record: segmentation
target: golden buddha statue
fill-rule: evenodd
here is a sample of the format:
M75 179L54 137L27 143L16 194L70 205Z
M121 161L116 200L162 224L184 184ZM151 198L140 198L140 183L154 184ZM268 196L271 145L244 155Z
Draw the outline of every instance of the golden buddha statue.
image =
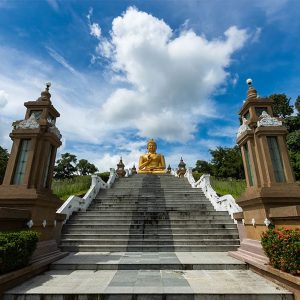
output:
M151 173L162 174L166 173L165 168L166 168L165 164L165 160L163 155L159 154L156 153L157 146L156 142L152 139L148 141L147 145L148 153L144 155L140 156L139 162L138 173Z

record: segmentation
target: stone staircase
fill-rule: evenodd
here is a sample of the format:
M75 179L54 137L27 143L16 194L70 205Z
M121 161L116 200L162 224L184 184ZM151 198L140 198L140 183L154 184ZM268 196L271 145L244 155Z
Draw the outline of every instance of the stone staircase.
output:
M116 180L112 189L101 190L86 212L79 212L71 217L64 227L60 246L62 250L70 252L68 256L52 264L50 270L29 280L5 293L4 300L116 300L258 300L294 300L293 294L270 282L249 270L246 264L227 255L227 251L236 250L239 245L237 228L227 213L215 211L200 189L192 189L185 178L177 178L167 175L136 175Z
M73 216L64 227L60 248L64 251L107 251L111 252L126 251L150 251L158 251L162 252L171 251L214 251L229 251L236 250L239 245L238 234L236 227L227 212L217 212L206 198L200 189L192 189L186 179L165 175L151 175L145 174L117 180L113 189L102 190L86 212L80 212Z

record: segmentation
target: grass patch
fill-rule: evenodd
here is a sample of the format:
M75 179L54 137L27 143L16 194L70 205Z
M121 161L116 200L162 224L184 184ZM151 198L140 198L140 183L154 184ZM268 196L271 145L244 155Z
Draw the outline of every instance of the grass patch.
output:
M54 194L58 196L61 200L65 201L70 195L74 195L78 196L83 195L87 192L91 184L91 176L87 175L88 176L75 176L74 178L68 179L59 180L53 179L52 184L52 190Z
M227 194L231 194L235 199L237 198L245 191L246 187L246 181L244 180L239 180L231 179L233 180L225 179L217 179L211 176L210 178L211 180L211 184L213 188L217 193L218 194L222 196Z

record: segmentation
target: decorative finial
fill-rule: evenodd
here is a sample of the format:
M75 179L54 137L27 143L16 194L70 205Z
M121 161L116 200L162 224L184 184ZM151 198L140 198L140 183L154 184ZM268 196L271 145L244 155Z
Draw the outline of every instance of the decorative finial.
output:
M171 174L171 170L172 170L170 165L169 163L167 170L167 174Z
M119 177L124 177L126 173L125 169L124 168L125 166L123 162L122 161L122 157L120 157L120 160L118 164L117 163L117 168L116 172Z
M178 165L178 169L177 173L179 177L183 177L186 172L186 165L183 160L182 156Z
M247 85L248 83L247 99L252 98L257 98L257 92L252 85L253 82L251 78L248 78L246 81Z
M51 87L51 82L47 82L46 85L46 91L49 92L49 88Z
M134 164L131 170L132 170L132 175L137 174L137 173L136 169L135 164Z
M51 94L49 93L49 89L51 85L51 82L47 82L46 85L46 86L45 90L41 92L41 96L36 100L39 101L49 101L51 104L50 97L51 99Z

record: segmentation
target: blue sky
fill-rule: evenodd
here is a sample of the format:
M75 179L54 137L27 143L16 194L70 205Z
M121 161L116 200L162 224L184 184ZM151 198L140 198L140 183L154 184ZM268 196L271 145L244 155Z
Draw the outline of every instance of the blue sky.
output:
M8 136L13 121L24 118L23 102L37 99L46 82L51 81L52 102L61 114L57 124L63 136L63 144L58 153L70 152L76 154L78 159L85 158L95 163L102 172L116 166L120 155L128 168L137 162L140 154L146 151L146 142L150 137L158 140L158 152L165 155L167 164L176 167L182 155L188 166L194 166L197 159L210 159L208 150L220 146L233 146L239 124L237 114L245 98L247 88L245 80L251 77L260 95L264 96L274 93L286 93L294 101L299 94L300 78L300 21L299 17L300 1L294 0L235 1L231 0L124 1L119 0L93 1L65 1L59 0L37 1L0 1L0 145L10 149L11 142Z

